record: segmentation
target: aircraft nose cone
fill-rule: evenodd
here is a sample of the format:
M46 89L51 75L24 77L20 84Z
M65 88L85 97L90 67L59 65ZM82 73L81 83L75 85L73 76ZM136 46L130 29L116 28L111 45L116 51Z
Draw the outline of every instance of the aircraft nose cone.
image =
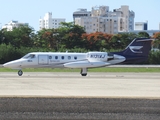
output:
M6 63L1 66L6 67Z
M10 66L9 63L5 63L4 65L3 63L3 67L9 67Z
M10 68L16 68L20 66L21 64L22 63L18 60L16 60L14 61L8 62L4 64L3 63L3 67Z

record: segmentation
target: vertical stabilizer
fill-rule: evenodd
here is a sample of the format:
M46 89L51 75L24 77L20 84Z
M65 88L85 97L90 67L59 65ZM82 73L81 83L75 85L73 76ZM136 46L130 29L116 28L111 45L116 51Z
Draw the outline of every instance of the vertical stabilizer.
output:
M127 59L122 63L139 63L144 61L147 60L148 56L149 53L151 49L151 45L152 39L146 38L136 38L125 48L126 49L120 52L114 52L114 54L120 55L125 57Z

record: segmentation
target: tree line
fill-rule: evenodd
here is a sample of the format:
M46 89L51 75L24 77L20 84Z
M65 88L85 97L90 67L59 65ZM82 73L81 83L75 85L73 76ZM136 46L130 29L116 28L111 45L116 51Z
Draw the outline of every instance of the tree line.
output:
M62 26L62 27L55 29L43 29L36 32L35 32L33 28L29 26L21 26L17 28L15 28L11 31L7 31L7 29L2 29L0 32L0 63L2 63L15 59L22 57L25 54L29 52L46 51L53 51L53 52L57 51L62 52L66 51L73 52L77 52L98 51L115 51L124 49L134 38L138 37L142 37L153 38L158 39L154 42L153 43L153 47L155 47L160 48L160 33L155 33L154 36L149 36L149 34L145 32L139 32L138 34L132 33L111 34L99 32L92 33L88 34L86 33L84 28L80 26L76 25L71 22L67 23L63 21Z

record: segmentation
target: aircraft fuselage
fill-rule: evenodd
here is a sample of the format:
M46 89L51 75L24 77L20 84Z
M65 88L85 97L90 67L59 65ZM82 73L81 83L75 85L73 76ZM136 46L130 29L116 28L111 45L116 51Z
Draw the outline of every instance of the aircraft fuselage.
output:
M34 52L26 55L20 59L9 62L3 65L4 67L8 67L14 69L33 68L65 68L63 67L70 68L85 68L100 67L108 65L113 64L124 61L126 59L122 56L116 55L112 56L108 56L108 53L106 52L97 52L79 53L61 53L43 52Z

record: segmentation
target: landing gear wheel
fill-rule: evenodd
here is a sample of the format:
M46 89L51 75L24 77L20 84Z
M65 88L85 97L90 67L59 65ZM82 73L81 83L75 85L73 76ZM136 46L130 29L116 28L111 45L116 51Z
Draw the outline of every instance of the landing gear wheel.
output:
M22 76L23 75L23 71L21 70L19 70L18 73L19 76Z
M87 76L87 68L82 68L80 73L81 73L82 76Z
M80 74L83 76L87 76L87 72L86 74Z

